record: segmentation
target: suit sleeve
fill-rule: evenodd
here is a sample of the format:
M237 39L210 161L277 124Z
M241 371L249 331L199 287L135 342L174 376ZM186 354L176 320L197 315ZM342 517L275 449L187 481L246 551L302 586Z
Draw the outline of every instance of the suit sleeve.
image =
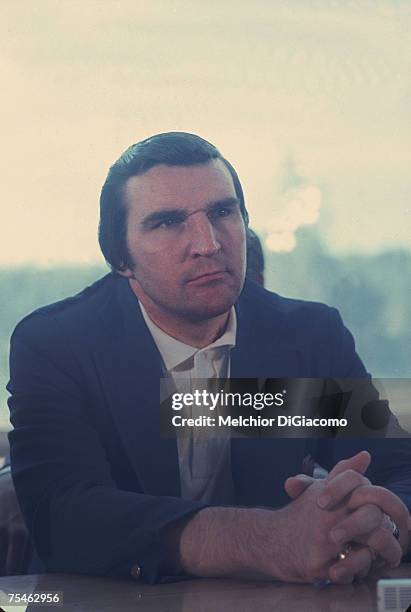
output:
M391 414L389 428L389 436L395 437L376 437L324 440L319 441L317 447L317 461L329 470L340 460L351 456L364 449L370 452L372 459L370 467L366 475L374 484L386 487L401 498L411 511L411 436L401 428L395 416ZM352 335L344 325L337 310L330 308L329 337L331 345L330 368L330 376L343 379L359 379L359 384L368 386L368 395L370 399L378 399L379 395L372 383L372 381L356 351Z
M205 505L173 497L157 497L119 489L111 476L110 467L103 446L87 412L87 390L74 356L64 349L64 340L58 336L54 320L44 315L32 315L17 326L12 338L10 358L9 406L13 429L9 434L13 480L24 517L37 552L47 571L130 578L137 578L136 567L141 568L140 579L151 584L163 579L162 568L166 553L165 536L167 528L172 522L195 513Z

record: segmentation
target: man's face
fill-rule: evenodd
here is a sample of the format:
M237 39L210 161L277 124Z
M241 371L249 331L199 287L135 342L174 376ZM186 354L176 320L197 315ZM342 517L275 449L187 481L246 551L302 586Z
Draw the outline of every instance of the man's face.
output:
M246 262L245 228L231 176L222 161L217 159L204 164L180 167L176 166L157 165L142 175L130 178L125 185L125 200L128 210L127 233L127 245L134 268L123 273L130 279L134 291L149 313L164 320L168 317L199 321L212 318L227 312L237 299L244 283Z

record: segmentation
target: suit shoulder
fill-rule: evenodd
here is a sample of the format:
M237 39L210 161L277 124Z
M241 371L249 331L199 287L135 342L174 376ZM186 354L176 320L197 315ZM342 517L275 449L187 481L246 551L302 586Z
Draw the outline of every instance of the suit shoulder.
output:
M339 316L337 309L326 304L319 302L294 298L289 298L268 290L253 283L249 283L245 292L245 299L254 305L262 314L270 317L274 314L293 319L306 318L323 320Z
M337 309L319 302L285 297L256 285L248 283L244 296L245 309L248 317L252 317L256 332L272 338L289 346L304 347L310 346L314 350L321 350L339 337L345 330L340 314Z
M242 315L243 319L251 319L252 337L264 339L264 345L279 347L287 352L291 351L299 355L299 376L325 376L345 378L363 377L368 375L364 366L356 351L353 336L344 324L338 310L322 303L284 297L255 286L247 288L244 295L245 306Z
M116 280L115 275L111 274L107 274L82 290L76 294L50 304L41 307L26 315L16 326L14 330L13 335L21 333L28 336L47 333L53 322L60 323L69 330L82 327L93 320L98 309L112 297Z

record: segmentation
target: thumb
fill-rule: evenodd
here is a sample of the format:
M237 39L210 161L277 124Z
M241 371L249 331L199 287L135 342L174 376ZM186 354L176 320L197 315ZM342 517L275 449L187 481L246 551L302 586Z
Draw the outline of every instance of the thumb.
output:
M333 468L328 475L324 481L328 482L336 476L347 470L351 469L362 474L364 474L368 468L371 462L371 456L369 452L364 450L349 458L344 460L339 461Z
M285 481L284 486L286 493L293 499L297 498L300 495L314 482L314 478L304 474L300 474L289 478Z

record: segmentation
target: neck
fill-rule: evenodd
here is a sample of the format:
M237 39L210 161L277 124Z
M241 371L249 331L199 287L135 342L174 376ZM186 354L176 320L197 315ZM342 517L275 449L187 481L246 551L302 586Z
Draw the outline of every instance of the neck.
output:
M152 321L167 334L179 341L197 348L202 348L209 345L222 335L226 328L230 314L230 310L215 317L202 320L191 320L169 312L165 313L155 304L145 296L139 295L132 283L130 283L133 290Z
M211 344L224 333L229 317L229 312L209 320L196 322L187 322L187 320L171 320L167 317L167 321L155 315L146 308L147 313L151 320L161 329L170 336L188 345L198 348L202 348Z

